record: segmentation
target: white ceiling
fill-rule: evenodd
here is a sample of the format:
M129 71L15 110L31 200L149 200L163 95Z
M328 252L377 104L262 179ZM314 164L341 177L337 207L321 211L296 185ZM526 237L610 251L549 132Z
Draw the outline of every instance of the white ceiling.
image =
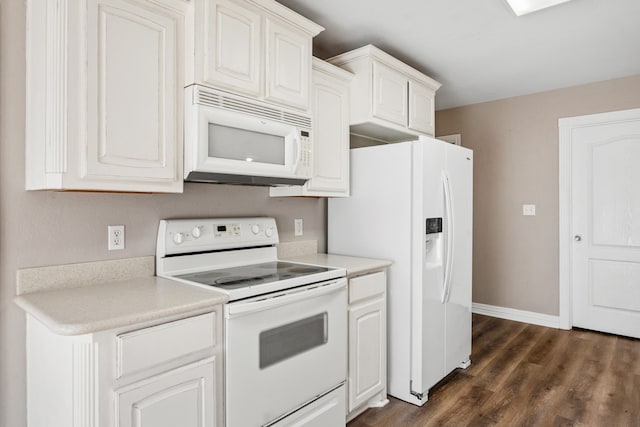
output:
M577 0L517 18L504 0L277 0L283 4L325 27L325 31L314 39L314 54L323 59L371 43L442 83L436 97L437 110L441 109L640 74L640 0Z

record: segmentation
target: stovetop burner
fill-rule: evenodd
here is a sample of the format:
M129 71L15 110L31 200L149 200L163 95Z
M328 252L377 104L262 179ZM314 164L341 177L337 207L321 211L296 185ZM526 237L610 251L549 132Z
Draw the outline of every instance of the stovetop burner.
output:
M227 290L238 289L314 274L330 271L332 269L324 267L305 265L280 261L248 265L186 274L175 276L180 279Z

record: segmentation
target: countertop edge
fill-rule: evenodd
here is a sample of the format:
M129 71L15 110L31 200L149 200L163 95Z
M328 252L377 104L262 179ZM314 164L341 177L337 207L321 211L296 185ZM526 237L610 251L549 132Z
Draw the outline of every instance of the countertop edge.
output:
M284 260L324 266L328 267L343 268L346 270L347 277L350 278L360 275L381 270L390 266L394 263L389 260L360 257L337 254L316 253L316 254L298 256L285 258Z
M41 323L54 334L65 336L77 336L136 325L206 310L228 302L228 295L212 290L205 290L161 277L154 276L93 285L36 292L14 297L13 302L27 314ZM118 303L122 297L126 303Z
M178 315L185 314L217 306L226 303L229 297L222 295L216 295L211 298L202 300L195 303L136 313L129 315L118 316L82 323L64 323L54 319L29 301L27 297L20 296L15 298L14 301L25 313L36 319L57 335L66 336L77 336L101 332L147 322Z

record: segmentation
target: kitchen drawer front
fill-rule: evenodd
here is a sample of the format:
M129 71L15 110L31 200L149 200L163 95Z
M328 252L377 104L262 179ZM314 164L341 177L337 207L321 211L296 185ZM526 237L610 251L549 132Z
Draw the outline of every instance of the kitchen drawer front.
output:
M116 367L116 379L164 364L172 366L171 362L181 360L191 354L198 353L213 349L216 344L215 327L216 318L214 313L205 314L134 331L118 335L116 339L117 362Z
M310 427L333 426L344 426L346 422L345 391L345 385L340 386L281 420L270 425L270 427Z
M353 278L349 280L349 304L379 295L384 294L386 289L386 275L384 271L369 274Z

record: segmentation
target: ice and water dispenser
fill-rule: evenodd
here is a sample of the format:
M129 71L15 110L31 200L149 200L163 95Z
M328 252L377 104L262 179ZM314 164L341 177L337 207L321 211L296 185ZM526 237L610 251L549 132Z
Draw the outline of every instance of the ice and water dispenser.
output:
M442 265L443 241L443 231L442 233L443 219L441 216L436 218L426 218L425 237L425 263L427 266Z

